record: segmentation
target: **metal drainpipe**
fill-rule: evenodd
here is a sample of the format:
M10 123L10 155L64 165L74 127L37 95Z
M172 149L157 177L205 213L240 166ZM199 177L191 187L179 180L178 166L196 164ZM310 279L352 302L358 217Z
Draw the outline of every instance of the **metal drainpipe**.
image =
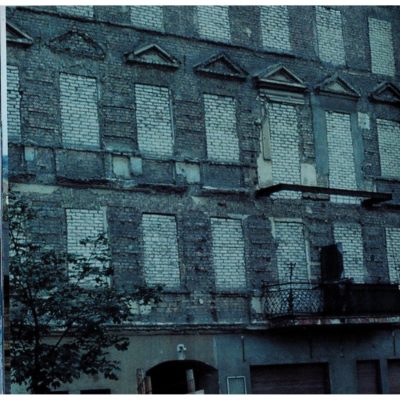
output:
M1 255L0 264L0 286L1 306L0 347L0 393L5 393L5 356L4 352L5 346L5 307L4 278L8 273L8 265L6 265L6 259L5 250L7 247L4 243L8 236L4 234L6 232L3 221L4 201L7 197L8 180L7 176L8 168L8 137L7 114L7 75L6 30L6 6L0 6L0 102L1 112L0 135L0 155L1 159L0 166L0 248Z

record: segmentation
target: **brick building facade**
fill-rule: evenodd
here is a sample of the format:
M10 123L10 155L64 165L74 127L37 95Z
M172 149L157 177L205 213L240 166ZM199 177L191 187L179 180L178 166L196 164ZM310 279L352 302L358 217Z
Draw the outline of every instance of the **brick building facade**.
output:
M108 390L112 393L137 393L136 370L141 369L151 378L154 393L185 393L185 371L193 370L197 389L210 393L378 393L399 393L400 361L399 253L400 247L400 167L398 157L400 146L400 58L400 13L397 7L248 7L238 6L44 7L8 8L8 59L10 181L14 190L28 197L43 219L30 233L46 246L80 253L79 238L104 230L109 238L114 273L112 285L128 288L136 284L165 285L162 304L132 307L137 322L124 328L131 339L129 350L118 355L122 368L117 382L83 378L61 389L74 393L87 390Z

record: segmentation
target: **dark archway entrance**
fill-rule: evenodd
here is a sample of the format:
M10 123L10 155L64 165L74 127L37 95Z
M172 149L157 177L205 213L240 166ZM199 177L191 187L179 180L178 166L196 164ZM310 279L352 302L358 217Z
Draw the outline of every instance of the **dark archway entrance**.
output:
M179 361L168 361L157 365L147 371L146 375L151 377L152 391L153 394L184 394L188 392L187 370L193 370L195 391L199 391L204 390L204 394L218 394L218 374L216 369L202 362L193 360L183 360Z

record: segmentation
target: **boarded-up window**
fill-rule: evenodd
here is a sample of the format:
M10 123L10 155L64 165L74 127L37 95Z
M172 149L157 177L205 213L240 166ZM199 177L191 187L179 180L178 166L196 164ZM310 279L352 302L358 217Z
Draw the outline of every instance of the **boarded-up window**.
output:
M143 153L147 155L159 157L170 157L173 153L173 136L172 117L170 99L170 92L168 88L148 85L136 84L135 87L136 109L136 116L137 130L139 150Z
M80 147L84 146L95 147L100 147L98 111L97 106L98 99L97 84L96 79L83 76L79 76L67 74L60 74L60 94L61 116L62 136L63 144L71 147Z
M246 282L243 232L240 220L217 218L211 218L212 242L212 252L216 281L216 285L218 289L223 289L242 288L246 287Z
M177 236L176 220L175 216L171 216L154 214L144 214L142 217L142 224L144 247L144 273L146 282L150 285L156 285L161 284L168 288L175 288L180 286L180 275Z

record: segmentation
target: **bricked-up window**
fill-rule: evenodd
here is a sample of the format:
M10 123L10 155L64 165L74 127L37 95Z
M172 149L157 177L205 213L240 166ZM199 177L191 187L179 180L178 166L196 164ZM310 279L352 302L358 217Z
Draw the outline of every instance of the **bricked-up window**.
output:
M373 73L394 76L395 74L395 69L394 54L392 34L392 27L390 22L373 18L368 18L371 58L371 68Z
M91 259L93 251L93 246L89 244L85 246L79 242L83 240L88 239L96 239L101 234L105 233L105 220L106 218L104 209L97 210L79 209L66 209L67 227L67 248L69 253L84 257ZM95 261L91 264L100 268L102 265L99 261ZM87 285L94 284L89 278L82 283ZM70 270L71 278L73 278L73 271Z
M300 167L299 139L297 111L294 106L277 103L271 103L268 107L268 118L271 148L272 170L273 184L284 183L301 184ZM299 198L301 194L294 192L279 193L274 195L275 198Z
M340 11L321 6L316 6L316 15L317 37L318 42L319 56L322 61L329 62L338 65L345 64L345 54L342 30L342 20Z
M388 265L389 272L390 282L395 283L400 283L400 228L386 228L386 245Z
M326 112L327 139L328 143L329 171L329 186L333 188L339 188L353 190L357 189L354 155L352 135L351 129L350 114L331 112ZM343 196L331 196L331 200L338 203L353 202L359 202L359 199L351 198Z
M274 226L274 235L278 246L276 252L278 271L279 281L283 283L290 282L290 278L294 282L303 282L308 281L309 277L304 227L303 223L294 221L275 221Z
M180 286L180 276L177 235L176 218L172 216L153 214L143 214L142 219L142 226L144 249L144 272L145 280L148 285L153 286L160 284L167 288L176 288Z
M281 50L291 50L289 28L289 19L287 6L265 6L261 8L260 14L261 22L262 43L264 48L275 48Z
M201 6L197 8L197 16L199 33L201 37L212 40L218 41L229 42L231 38L230 31L229 12L229 8L226 6Z
M212 240L212 248L213 264L215 273L216 285L217 289L237 289L246 287L246 278L244 252L244 244L241 220L217 218L211 218Z
M99 133L98 104L97 79L81 76L61 73L60 76L60 94L61 114L62 136L63 144L67 146L76 147L99 147L100 144Z
M133 25L140 28L144 28L152 30L163 31L163 8L160 6L130 6L130 18Z
M17 67L13 66L7 66L7 102L8 124L8 130L10 139L20 139L21 134L20 117L20 103L21 97L19 89L19 71Z
M381 175L385 177L400 178L400 123L396 121L377 119L377 125L379 149L381 173Z
M351 223L336 223L334 226L334 238L336 243L341 243L342 247L344 274L345 278L353 278L355 283L364 283L364 277L363 246L362 233L360 225Z
M239 162L240 158L239 151L239 142L236 127L236 103L234 98L229 97L204 94L205 122L207 141L207 153L210 160L226 162Z
M93 6L58 6L57 9L58 11L69 14L70 15L81 17L93 18Z
M173 140L172 113L170 101L170 92L168 88L148 85L136 84L135 87L136 111L136 117L138 140L139 149L144 154L159 157L167 157L173 155Z

